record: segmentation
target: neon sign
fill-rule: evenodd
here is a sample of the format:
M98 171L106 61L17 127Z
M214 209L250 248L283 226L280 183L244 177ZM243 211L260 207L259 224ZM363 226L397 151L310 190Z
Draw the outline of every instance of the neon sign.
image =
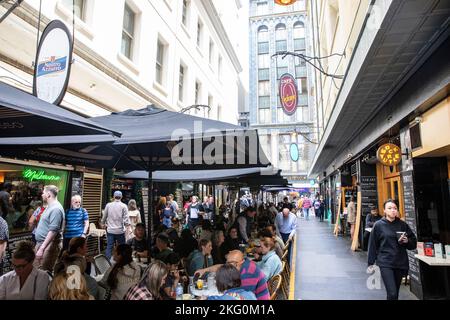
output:
M61 176L55 175L49 175L43 170L26 169L22 171L22 175L23 177L31 182L35 180L55 181L57 181L61 180Z

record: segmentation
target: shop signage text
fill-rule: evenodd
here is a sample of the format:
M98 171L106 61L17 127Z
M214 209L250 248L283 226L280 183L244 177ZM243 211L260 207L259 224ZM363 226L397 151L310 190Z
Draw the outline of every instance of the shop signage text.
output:
M281 105L285 113L289 115L293 115L297 109L298 99L298 91L295 78L291 74L285 73L280 78L279 93Z
M69 82L72 57L73 44L72 37L69 30L65 24L58 20L53 20L45 28L39 43L36 59L34 74L33 90L33 94L40 99L52 104L59 105L63 99Z
M47 175L45 171L41 170L25 169L22 173L23 177L31 182L34 180L49 181L57 181L61 180L61 177L56 175Z
M401 150L399 146L392 144L388 143L390 144L385 144L380 147L377 152L377 158L380 162L382 164L386 166L393 166L398 165L401 161Z

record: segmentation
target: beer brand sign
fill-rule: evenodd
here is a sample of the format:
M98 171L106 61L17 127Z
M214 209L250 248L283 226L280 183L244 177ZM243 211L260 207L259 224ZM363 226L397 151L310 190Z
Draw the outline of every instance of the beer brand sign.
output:
M73 43L71 34L66 25L62 22L58 20L53 20L46 27L41 37L37 53L34 73L33 94L40 99L52 104L59 105L63 99L66 92L69 80L72 57Z
M385 165L386 166L393 166L398 165L401 161L401 148L398 146L394 144L389 143L383 145L378 149L377 154L377 158L381 164Z
M291 74L285 73L287 74L282 75L280 79L279 89L279 93L281 105L284 111L288 115L292 115L296 112L298 101L298 91L295 78Z

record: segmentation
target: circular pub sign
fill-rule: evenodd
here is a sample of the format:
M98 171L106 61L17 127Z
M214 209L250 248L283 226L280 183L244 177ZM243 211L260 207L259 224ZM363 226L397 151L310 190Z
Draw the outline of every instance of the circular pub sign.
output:
M284 111L288 116L294 114L297 108L298 100L298 91L295 79L291 74L286 73L281 76L280 80L279 89L279 93L281 105Z
M299 159L299 152L298 145L293 143L293 144L290 145L290 156L292 161L297 162Z
M386 166L393 166L398 165L401 161L401 151L400 147L394 144L389 143L383 145L378 149L377 154L377 158L380 162L381 163Z
M65 24L58 20L52 20L44 30L41 38L37 52L34 74L33 94L40 99L52 104L59 105L63 99L68 85L70 74L70 70L72 58L73 41L69 30Z

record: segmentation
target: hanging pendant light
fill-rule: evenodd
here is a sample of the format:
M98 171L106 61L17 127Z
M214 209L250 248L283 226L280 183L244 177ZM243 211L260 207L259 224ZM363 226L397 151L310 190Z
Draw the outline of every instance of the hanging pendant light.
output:
M295 0L274 0L275 3L279 5L286 6L294 4L297 1Z

